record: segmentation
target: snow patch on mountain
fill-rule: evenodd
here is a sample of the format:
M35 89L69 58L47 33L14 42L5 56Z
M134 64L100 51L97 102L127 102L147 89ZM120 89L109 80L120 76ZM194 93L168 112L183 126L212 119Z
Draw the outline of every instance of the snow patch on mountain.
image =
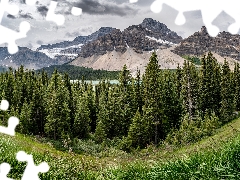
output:
M149 39L163 44L174 45L174 43L164 40L160 39L156 39L155 37L145 36L146 37Z
M77 57L79 55L76 53L68 53L67 50L71 49L78 48L78 49L82 47L84 44L80 44L76 45L73 45L68 47L62 48L58 48L46 49L42 49L38 50L38 51L43 53L47 55L49 57L54 59L55 57L61 55L59 56L63 55L69 57L67 58L73 59Z

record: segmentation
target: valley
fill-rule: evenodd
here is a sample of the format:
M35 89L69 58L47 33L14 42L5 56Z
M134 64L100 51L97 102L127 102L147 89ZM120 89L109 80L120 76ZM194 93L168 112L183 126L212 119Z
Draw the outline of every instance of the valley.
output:
M166 25L150 18L146 18L139 24L130 26L123 30L110 27L101 27L98 31L86 36L77 36L72 40L59 42L55 44L42 45L36 49L30 49L26 47L20 47L18 52L12 55L8 54L6 47L0 47L0 93L1 99L7 99L10 105L8 111L0 111L0 124L7 127L9 117L14 116L18 117L20 121L16 128L17 136L11 137L0 134L0 161L9 163L13 167L9 174L9 178L20 179L25 165L15 159L16 152L20 149L33 154L36 163L46 161L50 167L49 172L38 175L42 179L173 179L239 179L240 127L240 64L240 35L232 35L226 32L221 32L214 38L209 35L205 27L184 39L175 32L170 30Z

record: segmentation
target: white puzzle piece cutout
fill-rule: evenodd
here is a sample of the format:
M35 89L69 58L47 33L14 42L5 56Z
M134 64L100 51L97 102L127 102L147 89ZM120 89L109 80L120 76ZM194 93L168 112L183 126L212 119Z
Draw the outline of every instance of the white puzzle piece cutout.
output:
M7 163L3 163L1 164L0 165L0 180L14 180L12 178L8 178L7 175L10 171L11 168L9 164Z
M5 27L0 24L0 44L7 43L8 43L8 50L10 54L13 54L17 52L18 51L18 47L15 42L15 41L22 38L25 38L27 33L30 29L30 24L27 22L25 21L20 24L19 32L17 32ZM1 0L0 3L0 23L1 23L4 13L7 12L12 15L16 15L18 13L19 9L17 6L9 4L9 0Z
M229 1L223 0L210 0L212 1L206 0L200 0L202 1L196 0L155 0L152 4L150 8L154 13L158 13L161 11L163 3L164 4L168 5L178 11L179 11L178 15L176 18L175 23L178 25L183 25L186 21L185 17L183 13L184 12L188 11L201 10L202 14L203 22L205 25L207 29L209 34L214 37L219 33L219 28L216 26L212 24L212 23L217 16L223 11L224 11L233 18L235 19L235 23L231 25L230 25L228 29L230 33L234 34L238 33L240 26L240 1L238 0L227 0Z
M22 177L21 180L40 180L38 174L39 172L44 173L49 171L49 167L47 163L45 162L40 163L37 167L34 163L33 156L31 155L29 155L23 151L19 151L16 156L17 160L23 162L27 162L27 165L24 172Z
M15 129L16 127L19 123L19 119L17 117L13 117L13 116L9 118L8 121L8 127L0 126L0 133L6 134L7 135L14 136L15 134Z
M31 6L35 5L37 0L27 0L25 1L27 5Z
M134 3L138 2L138 0L129 0L130 3Z
M82 13L82 9L77 7L72 7L71 12L72 15L76 16L80 16Z
M9 107L9 102L6 100L2 100L0 106L0 110L6 111Z
M13 116L9 118L8 121L8 127L0 126L0 133L2 133L8 135L14 136L15 134L15 129L16 127L19 123L19 119L16 117ZM9 102L6 100L2 100L0 106L0 110L6 111L7 110L9 106Z
M46 20L48 21L52 21L54 22L58 25L63 25L65 21L65 17L64 16L59 14L55 14L55 10L57 6L57 2L53 1L51 1L50 4L49 9L47 13Z

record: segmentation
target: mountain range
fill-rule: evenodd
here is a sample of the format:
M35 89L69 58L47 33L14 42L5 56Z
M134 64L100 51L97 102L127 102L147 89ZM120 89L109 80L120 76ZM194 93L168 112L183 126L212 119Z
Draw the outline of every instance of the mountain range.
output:
M54 44L42 45L34 51L26 47L19 47L19 51L15 54L11 55L8 52L6 47L0 47L0 66L17 68L22 65L29 69L38 69L54 65L68 64L78 66L90 67L94 69L115 70L120 70L125 63L133 74L138 69L143 72L154 49L159 57L159 64L161 68L175 69L178 65L182 65L184 61L183 57L190 56L200 57L204 54L210 51L216 56L221 64L225 58L229 61L231 66L240 60L240 34L233 35L227 32L221 32L215 37L209 36L206 27L202 27L200 31L196 32L192 35L184 39L175 32L170 30L166 25L150 18L145 18L141 24L130 26L122 31L116 28L108 27L102 27L97 31L87 36L79 36L71 41L65 41Z

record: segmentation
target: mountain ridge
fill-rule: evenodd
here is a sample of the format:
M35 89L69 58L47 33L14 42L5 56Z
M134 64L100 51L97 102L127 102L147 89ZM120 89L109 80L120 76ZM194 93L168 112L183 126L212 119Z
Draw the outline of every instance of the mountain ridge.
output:
M10 55L5 47L0 47L0 66L10 66L16 68L21 65L23 65L31 69L38 69L54 65L68 64L93 68L108 70L120 70L124 64L128 64L131 72L135 72L137 68L144 70L144 66L148 62L149 54L153 51L158 51L159 61L160 67L174 69L179 63L180 67L184 61L183 56L195 56L199 57L210 51L212 52L221 59L226 58L232 62L238 62L240 59L240 35L233 35L227 32L220 32L217 37L213 38L208 33L206 27L203 26L200 31L196 32L192 35L184 39L175 32L171 30L164 24L151 18L146 18L139 24L130 26L121 31L120 29L109 27L102 27L97 31L87 36L77 36L71 41L65 41L53 44L42 45L35 50L36 51L27 48L21 47L18 53Z

